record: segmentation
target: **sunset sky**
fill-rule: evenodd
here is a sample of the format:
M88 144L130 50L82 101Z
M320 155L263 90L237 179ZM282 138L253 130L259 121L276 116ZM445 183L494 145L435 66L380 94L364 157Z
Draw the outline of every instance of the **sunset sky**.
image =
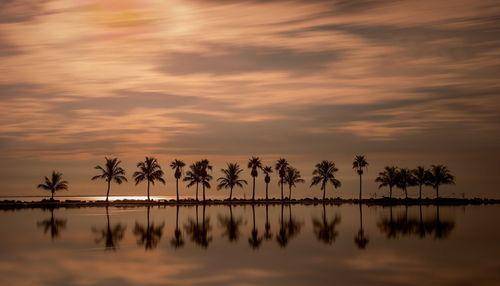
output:
M135 163L146 155L157 156L166 170L172 158L180 158L188 162L207 157L215 166L214 178L225 162L236 161L245 167L248 156L259 155L270 166L280 156L286 157L309 181L314 164L323 158L335 161L340 170L338 176L344 185L335 196L352 197L357 193L357 176L351 169L352 158L358 153L366 154L370 163L366 176L366 196L386 194L372 182L378 172L385 164L412 168L417 165L446 164L457 177L457 186L444 188L443 195L500 197L500 2L487 0L379 1L210 1L49 1L0 1L0 195L41 195L35 184L54 169L63 172L70 185L69 195L102 194L105 186L88 180L94 173L93 166L102 162L105 155L120 156L129 175L133 172ZM167 170L167 187L155 188L154 195L174 195L172 172ZM144 186L135 187L130 183L115 189L114 194L144 194ZM320 191L305 184L299 187L295 196L320 196ZM213 196L226 196L225 192L212 190ZM272 195L278 196L275 178ZM261 183L257 194L263 195ZM429 189L424 195L433 196Z

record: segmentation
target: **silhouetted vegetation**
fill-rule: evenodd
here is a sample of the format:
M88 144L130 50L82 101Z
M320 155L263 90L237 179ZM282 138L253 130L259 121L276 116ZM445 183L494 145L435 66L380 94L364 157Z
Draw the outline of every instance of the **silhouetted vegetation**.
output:
M405 194L405 198L408 199L408 195L407 188L416 185L415 180L412 174L411 170L410 170L406 168L402 168L397 170L396 186L401 189L404 193Z
M266 200L268 200L268 190L269 184L271 180L271 179L270 175L273 171L271 166L265 166L263 169L265 176L264 180L266 185Z
M53 201L55 192L57 192L63 190L68 190L68 182L62 179L62 173L57 172L53 170L51 177L52 178L46 177L44 178L44 182L38 185L37 188L51 192L51 201L52 199Z
M258 175L258 169L262 169L262 163L259 157L253 157L249 159L247 166L250 170L251 168L251 175L253 180L252 191L252 200L255 200L255 182L256 178Z
M158 181L164 184L166 183L163 177L164 173L156 158L150 157L145 157L145 161L137 163L137 167L139 168L139 171L134 172L133 176L137 186L140 182L147 181L147 196L148 202L150 199L150 184L154 185L156 181Z
M455 184L455 178L447 167L443 165L432 165L430 170L429 181L430 185L435 189L436 193L436 199L439 199L439 188L442 184L443 185Z
M301 177L300 170L299 172L296 168L289 166L288 166L286 170L286 173L284 178L284 182L288 185L289 191L289 195L288 199L291 200L292 192L292 188L296 187L296 184L300 183L304 183L306 181Z
M326 208L324 203L323 205L323 213L321 218L313 218L312 221L314 234L318 241L320 241L326 244L333 244L338 235L337 227L341 220L339 215L337 214L330 220L327 219L326 212Z
M429 170L422 166L418 166L418 167L412 170L412 172L415 184L419 187L419 199L422 199L422 187L426 185L430 185L431 175Z
M356 236L355 235L354 241L358 249L365 249L369 241L369 239L365 234L363 226L363 219L362 208L362 204L359 204L359 212L360 226Z
M375 180L375 182L379 183L379 188L385 187L389 187L389 192L391 200L392 198L392 188L397 185L397 175L398 171L397 167L391 166L392 167L387 166L389 167L385 167L383 172L380 172L378 176Z
M171 169L174 171L174 176L176 180L176 196L178 202L179 200L179 179L183 178L182 177L182 171L185 164L182 160L174 159L170 164Z
M250 236L248 239L249 244L253 249L257 249L261 246L263 239L263 238L259 233L258 229L256 228L255 211L255 205L252 205L252 220L253 224Z
M368 163L364 155L356 155L353 162L353 166L352 168L356 171L359 176L359 200L363 199L362 198L362 176L364 172L364 169L366 169L368 165Z
M335 174L338 170L333 162L324 160L316 165L314 170L312 174L313 175L310 187L321 184L321 189L323 192L323 200L325 200L326 190L328 183L331 183L334 189L341 187L341 183L337 178L336 180Z
M200 224L198 214L198 205L196 205L196 219L188 218L188 222L184 227L186 232L189 236L191 241L203 248L208 248L208 247L212 240L210 233L212 229L210 222L210 218L205 218L205 205L203 205L202 216L202 220Z
M173 248L178 249L176 248L181 248L184 244L184 240L182 236L182 232L180 228L179 227L179 205L177 205L176 208L176 223L174 232L174 236L171 238L170 243Z
M54 240L60 236L61 231L65 229L67 224L67 220L65 219L60 219L54 216L54 208L49 209L49 210L51 214L49 218L37 222L37 226L43 228L44 234L45 234L49 232L52 240Z
M106 162L104 167L98 165L94 167L102 173L91 178L91 180L104 179L107 183L106 201L109 201L109 196L111 184L112 181L118 184L122 184L122 182L127 181L125 174L125 170L119 166L122 162L116 158L111 158L105 157Z
M218 183L217 190L224 189L230 189L230 194L229 199L231 202L234 187L238 187L243 188L243 184L247 184L246 180L240 179L240 175L243 170L239 166L237 163L228 163L227 168L221 169L223 176L217 179Z
M279 158L281 159L278 159L275 165L275 169L277 172L280 179L279 184L281 192L281 199L283 202L284 198L283 188L284 186L284 180L286 173L287 168L289 164L287 160L283 158Z
M243 223L243 219L240 217L234 218L231 205L229 205L229 216L220 216L218 217L220 225L224 228L224 231L222 235L227 237L229 242L235 242L239 240L240 234L240 227Z

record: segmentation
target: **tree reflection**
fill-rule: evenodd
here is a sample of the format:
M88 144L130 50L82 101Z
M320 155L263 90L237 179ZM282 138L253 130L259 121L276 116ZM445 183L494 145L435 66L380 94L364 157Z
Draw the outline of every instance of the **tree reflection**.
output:
M236 242L239 240L240 234L240 227L243 222L243 218L239 217L235 219L233 216L232 207L233 206L229 205L229 216L220 216L218 217L219 223L224 229L222 236L226 236L227 237L229 242Z
M248 240L249 244L253 249L257 249L260 247L263 240L263 238L259 233L258 229L256 228L255 215L255 207L252 203L252 209L253 225L252 229L251 234Z
M37 222L37 226L44 229L43 230L44 234L50 233L51 239L52 241L59 237L61 233L61 231L65 229L67 224L67 220L65 219L60 219L54 216L54 208L50 208L49 211L51 212L51 216L49 218Z
M265 227L264 238L265 240L269 240L272 239L273 236L271 230L271 226L269 221L268 210L268 205L266 204L265 208L266 212Z
M191 241L203 248L207 248L212 240L210 233L212 228L210 224L210 218L205 218L205 205L203 205L202 218L201 225L198 218L198 204L196 207L196 219L188 218L188 222L184 226L186 232L189 236Z
M185 242L183 238L181 229L179 227L179 223L178 225L179 219L179 205L177 205L176 208L176 223L175 227L174 234L170 241L171 246L176 249L183 247Z
M360 227L354 239L355 244L357 245L358 249L365 249L367 244L368 244L369 240L368 236L365 235L363 225L363 218L362 209L362 205L360 202L359 207L359 213L360 223Z
M113 225L110 222L108 207L106 205L106 211L107 223L106 227L99 229L95 227L92 227L92 232L97 235L94 241L98 244L104 243L105 250L112 250L114 251L119 248L119 242L123 239L126 228L126 226L120 223Z
M165 225L163 221L160 225L155 226L154 222L150 223L150 208L148 205L147 210L147 225L145 226L136 222L135 227L133 231L134 234L137 238L137 245L144 245L145 250L151 250L157 247L158 244L161 239L163 232L164 225Z
M408 217L408 208L406 205L404 214L401 214L394 218L392 212L392 205L390 208L390 214L389 218L382 218L377 225L381 233L385 234L387 238L396 238L406 236L416 236L422 238L430 236L434 237L436 239L443 239L447 238L455 227L455 222L451 220L444 220L440 218L439 206L434 207L436 211L433 218L423 218L421 206L419 208L419 218Z
M326 207L323 203L323 214L321 218L312 218L313 230L315 235L318 241L320 241L326 244L333 244L338 235L337 227L341 220L339 215L337 213L331 220L327 220L326 211Z
M300 232L302 225L303 224L295 219L292 214L292 208L289 204L289 216L288 221L284 221L284 204L281 205L280 228L276 236L276 240L279 245L283 248L287 246L290 240L297 236Z

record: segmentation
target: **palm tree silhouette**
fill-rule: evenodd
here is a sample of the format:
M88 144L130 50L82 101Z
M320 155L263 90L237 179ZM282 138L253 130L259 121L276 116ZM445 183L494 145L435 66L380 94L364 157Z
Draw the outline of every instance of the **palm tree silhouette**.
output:
M226 169L221 169L223 176L217 179L218 183L217 189L219 190L223 188L226 189L230 189L230 194L229 199L231 202L232 198L233 189L235 186L238 187L243 188L243 184L247 185L247 181L243 179L240 179L240 175L243 171L237 163L228 163Z
M363 220L362 205L363 204L359 203L359 213L360 223L360 227L357 234L354 239L355 244L357 245L358 249L365 249L369 241L369 239L365 234L363 226Z
M174 235L170 241L171 246L175 248L175 249L180 248L184 245L184 240L182 236L182 232L180 228L178 223L179 221L179 205L177 205L176 208L176 224L174 232Z
M44 230L44 234L45 234L50 231L51 240L53 241L60 236L61 231L65 229L67 224L67 220L65 219L58 219L58 218L54 216L54 208L50 208L51 216L48 218L44 220L40 221L37 222L37 226L43 228Z
M200 173L199 176L202 187L203 198L203 202L205 202L205 189L207 188L211 188L210 181L212 180L212 176L208 173L209 169L211 172L212 168L212 167L207 159L204 159L198 162L200 167L198 169Z
M419 186L419 198L421 201L422 197L422 187L425 185L429 185L430 183L430 171L426 169L426 168L422 166L418 166L417 168L412 170L412 174L414 178L415 184Z
M271 180L270 174L274 171L273 170L271 166L265 166L263 169L265 176L264 180L266 185L266 200L268 200L268 190L269 184Z
M456 184L455 183L455 178L447 167L443 165L432 165L431 167L430 174L429 178L430 184L436 191L436 199L439 199L439 189L440 185Z
M368 163L364 155L356 155L353 162L353 170L354 168L359 176L359 200L363 199L362 198L362 176L364 172L364 169L366 169L368 165Z
M185 164L182 160L174 159L170 164L171 169L174 170L174 176L176 180L176 196L178 202L179 200L179 179L181 179L182 175L182 170L185 165Z
M266 240L270 240L272 238L271 227L269 220L268 213L268 206L267 204L265 205L266 215L265 228L264 237Z
M296 184L305 182L305 180L301 178L301 176L300 171L299 171L293 167L289 166L287 168L284 180L287 185L288 185L289 189L289 198L287 199L291 200L292 190L293 187L296 187Z
M51 192L51 200L54 200L54 193L58 191L64 190L68 190L68 182L62 179L62 173L54 171L53 171L50 179L47 177L44 178L44 182L43 183L38 185L37 188L40 189L46 190Z
M133 232L137 237L137 245L144 245L145 250L150 250L156 248L163 234L164 222L156 227L154 223L150 223L150 206L147 206L147 225L145 226L136 222Z
M187 188L191 187L196 184L196 201L198 201L198 194L200 179L200 173L199 169L200 167L198 162L193 164L189 165L189 170L187 171L183 181L188 182Z
M134 172L133 176L135 181L136 186L143 181L147 181L147 200L150 201L150 184L154 185L156 180L164 184L166 183L163 177L164 173L156 158L152 157L145 157L145 161L137 163L137 167L139 168L139 171Z
M286 170L289 164L287 160L283 158L279 158L281 159L278 159L275 165L275 169L278 173L280 180L279 184L281 188L281 199L283 202L284 198L283 190L284 184L284 179L286 174Z
M221 236L227 236L229 242L236 242L239 240L240 234L240 229L239 229L243 222L243 218L239 217L235 219L233 216L232 207L232 205L228 205L230 214L229 216L220 216L218 217L220 225L224 227L224 231Z
M416 185L415 180L413 175L411 171L407 168L402 168L397 171L397 179L396 186L405 192L405 199L409 199L408 198L407 188Z
M310 187L317 185L321 183L321 189L323 192L323 200L325 200L326 191L327 183L331 183L335 189L341 187L341 182L335 178L335 174L338 170L333 162L325 160L315 165L315 169L312 174L313 174Z
M289 241L288 236L286 225L286 223L284 220L284 205L282 202L281 207L281 211L280 222L279 220L280 227L278 232L276 235L276 240L280 247L285 248L288 244Z
M92 227L92 232L98 236L94 239L96 244L100 244L104 241L105 250L111 250L116 251L119 247L119 242L123 239L126 228L126 226L119 223L115 225L111 225L109 215L108 206L106 206L106 211L107 223L106 227L99 229L95 227Z
M202 221L201 226L198 219L198 205L196 205L196 220L189 218L187 223L184 227L187 233L190 237L191 241L205 249L207 248L212 240L212 237L210 236L210 232L212 228L210 222L210 218L205 218L205 205L203 205Z
M300 232L302 227L302 222L295 220L294 216L292 214L292 205L290 204L288 205L289 211L289 219L287 225L287 231L289 239L296 237Z
M258 169L262 169L262 163L259 157L255 157L253 156L249 159L247 167L250 169L251 169L251 175L253 179L252 196L252 200L255 200L255 182L256 178L258 175Z
M253 225L250 237L248 239L249 244L253 249L257 249L260 247L263 240L263 237L259 235L258 229L256 228L255 217L255 205L252 204L252 211Z
M104 167L98 165L93 168L98 170L102 173L91 178L91 180L104 179L107 183L106 202L108 202L111 183L113 181L118 184L120 184L124 181L126 182L127 180L125 176L125 170L119 166L122 162L116 158L111 158L105 157L106 162Z
M337 213L331 221L328 221L326 215L326 208L323 202L323 214L321 219L315 218L312 219L313 226L313 230L317 240L331 245L336 239L338 235L337 227L341 220L339 215Z
M391 166L392 167L386 166L383 172L380 172L378 176L375 180L375 182L380 183L379 185L379 189L383 187L389 187L390 197L392 200L392 189L397 183L397 175L398 171L397 167Z

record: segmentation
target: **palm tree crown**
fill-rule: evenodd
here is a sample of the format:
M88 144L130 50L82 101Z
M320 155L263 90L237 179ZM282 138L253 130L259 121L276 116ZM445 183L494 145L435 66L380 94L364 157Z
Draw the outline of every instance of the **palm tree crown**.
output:
M392 198L392 189L395 185L396 187L397 179L397 174L398 170L397 167L391 166L386 166L383 172L380 172L378 176L375 180L375 182L379 183L379 188L385 187L389 187L390 194L390 198Z
M51 198L53 201L54 194L55 192L63 190L68 190L68 182L62 179L62 173L54 171L53 170L51 177L52 178L45 177L44 179L44 183L38 185L37 188L49 191L51 192Z
M310 187L321 184L321 189L323 192L323 201L325 198L326 188L328 183L331 183L335 189L341 187L341 182L335 178L335 174L338 170L335 165L336 164L332 161L325 160L315 165L315 169L312 174L313 175Z
M353 162L353 166L352 168L359 174L357 175L362 175L364 171L365 168L369 165L364 155L356 155Z
M274 171L273 170L271 166L265 166L262 170L265 175L264 182L265 180L266 188L266 201L268 198L268 190L269 184L271 180L270 174Z
M243 188L243 184L247 185L247 181L243 179L240 179L240 175L243 171L237 163L228 163L226 168L221 170L223 174L223 176L217 179L218 183L217 189L219 190L223 188L226 189L230 189L230 195L229 200L233 199L232 198L232 191L235 186Z
M213 177L207 171L211 171L213 167L210 164L209 160L205 159L204 159L196 163L198 164L197 171L199 172L199 176L200 182L202 186L203 196L203 201L205 201L205 189L207 188L211 188L210 181L211 181Z
M118 184L122 184L122 182L127 181L125 174L125 170L120 166L121 162L118 158L111 158L105 157L106 162L104 167L98 165L94 168L102 173L91 178L91 180L96 180L101 179L107 181L107 186L106 201L108 201L110 189L111 182L113 181Z
M396 182L397 187L403 190L405 194L405 198L407 199L408 198L407 193L407 188L415 185L415 181L411 171L407 168L402 168L397 171L397 184Z
M182 174L182 170L185 165L185 164L182 160L174 159L170 164L171 169L174 170L174 176L176 180L176 190L177 202L179 199L179 195L178 182L180 178L181 180Z
M137 167L139 168L139 171L134 172L133 176L135 181L136 185L143 181L147 181L147 190L148 200L150 200L149 190L150 184L154 185L156 180L164 184L166 183L163 177L164 173L156 158L152 157L146 157L144 161L137 163Z
M432 165L431 168L429 178L430 185L436 190L436 198L439 198L439 185L455 184L455 178L447 167L443 165Z

